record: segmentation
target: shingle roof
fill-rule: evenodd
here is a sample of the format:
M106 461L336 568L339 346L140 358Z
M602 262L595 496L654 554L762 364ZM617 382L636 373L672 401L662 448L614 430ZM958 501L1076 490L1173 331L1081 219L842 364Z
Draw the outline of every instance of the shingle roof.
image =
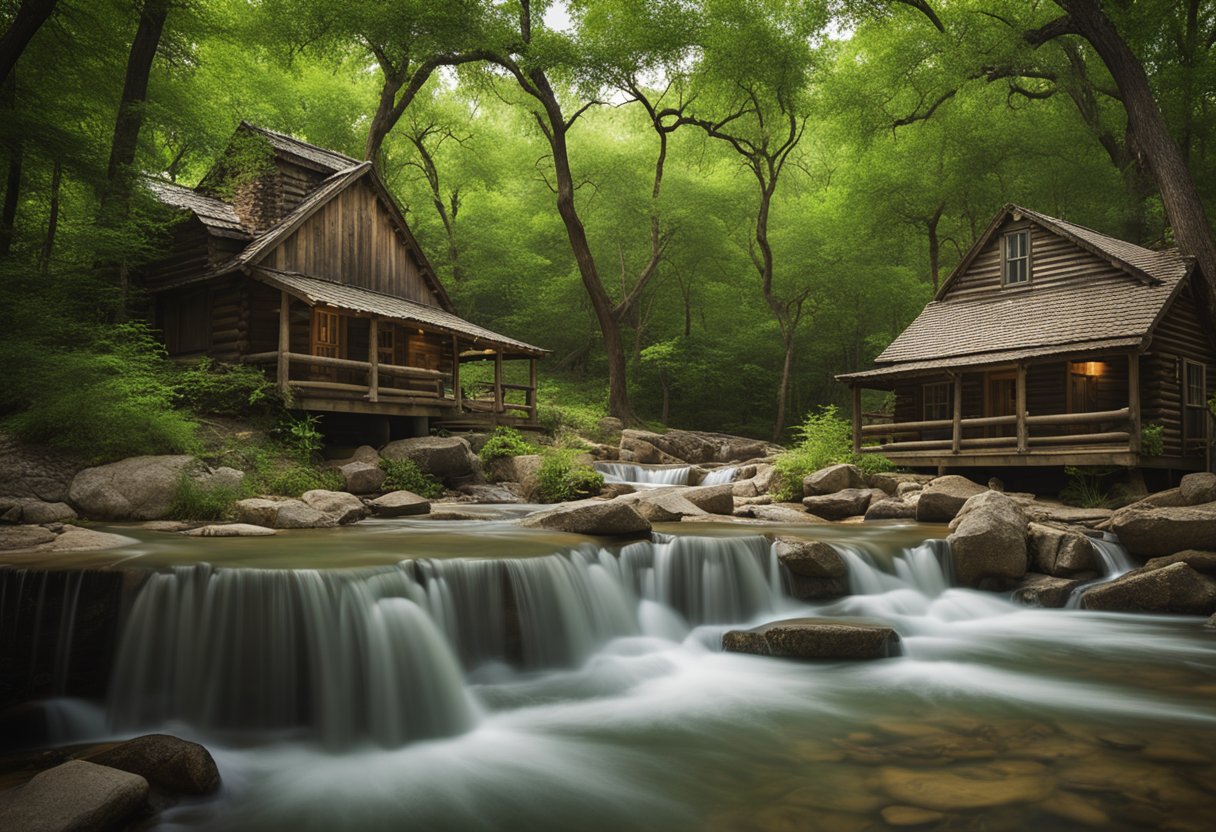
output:
M1050 230L1054 230L1095 253L1107 255L1119 264L1138 270L1151 279L1160 280L1169 280L1175 277L1180 262L1185 263L1184 259L1176 249L1154 250L1106 235L1088 228L1014 205L1006 207L1006 212L1019 211Z
M190 211L209 229L230 236L248 239L252 236L243 225L232 205L221 200L172 183L150 179L147 184L156 197L164 204L181 209Z
M1142 338L1130 337L1072 342L1064 346L1059 345L984 353L898 363L877 367L870 370L838 375L836 379L845 381L867 379L877 380L958 367L978 367L1005 364L1021 360L1054 355L1064 352L1071 354L1097 353L1108 350L1131 349L1140 345Z
M286 134L253 125L242 121L239 129L245 129L256 132L264 136L275 151L291 155L326 169L330 172L336 172L360 163L360 161L346 155L302 141Z
M467 337L491 345L501 346L525 355L540 356L549 352L543 349L478 326L442 309L363 288L299 274L258 267L250 270L254 278L285 290L312 305L319 304L425 325L430 328Z

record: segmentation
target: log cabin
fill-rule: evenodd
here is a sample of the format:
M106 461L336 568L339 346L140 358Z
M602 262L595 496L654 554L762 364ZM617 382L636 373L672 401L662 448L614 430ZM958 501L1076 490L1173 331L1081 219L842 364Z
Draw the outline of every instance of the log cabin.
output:
M435 426L457 428L499 424L536 424L536 361L547 351L461 319L372 164L243 122L217 162L194 189L157 181L149 184L155 196L176 213L169 255L145 268L141 277L153 303L152 318L171 357L265 366L295 409L321 414L353 414L376 417L379 433L420 434ZM494 382L462 390L460 367L470 361L493 361ZM527 384L507 384L502 363L514 358L529 361Z
M1213 391L1216 345L1203 294L1206 288L1193 260L1174 250L1153 251L1016 205L1004 206L915 320L878 356L873 369L836 376L852 387L854 451L884 454L899 466L939 470L1036 466L1114 466L1175 472L1209 469L1214 422L1208 403ZM885 417L863 425L862 389L886 390L893 403Z

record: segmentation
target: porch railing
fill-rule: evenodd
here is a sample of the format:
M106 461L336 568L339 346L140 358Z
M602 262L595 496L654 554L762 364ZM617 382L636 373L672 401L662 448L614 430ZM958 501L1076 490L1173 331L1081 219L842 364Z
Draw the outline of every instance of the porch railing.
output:
M1025 412L1021 420L1015 415L874 424L859 426L859 450L863 453L897 454L901 452L947 450L956 454L966 450L1010 449L1020 453L1027 453L1039 448L1066 446L1121 446L1133 451L1138 449L1138 433L1134 429L1132 408L1123 408L1117 410L1083 413L1036 415ZM963 432L969 429L1005 428L1013 426L1016 432L997 436L965 437ZM1078 426L1087 426L1096 429L1088 433L1054 433L1034 435L1034 428L1073 428ZM922 439L923 433L949 430L950 438ZM1115 430L1099 430L1112 424L1120 428ZM887 440L872 444L863 444L867 440Z

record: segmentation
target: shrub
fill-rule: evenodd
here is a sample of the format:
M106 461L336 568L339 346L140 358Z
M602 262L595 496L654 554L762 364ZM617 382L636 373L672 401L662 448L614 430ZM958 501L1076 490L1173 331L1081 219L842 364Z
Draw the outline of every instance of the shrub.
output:
M313 455L324 447L324 437L318 428L320 417L308 414L298 417L285 413L276 431L280 441L302 461L310 461Z
M1150 423L1143 427L1141 433L1141 445L1143 453L1152 456L1159 456L1163 454L1164 448L1163 438L1164 430L1164 425L1157 423Z
M1120 469L1113 467L1074 467L1070 466L1064 469L1069 481L1059 496L1065 503L1085 508L1106 508L1113 503L1107 489L1102 485L1102 480L1120 471Z
M603 476L588 465L577 462L573 450L553 448L545 450L538 474L538 495L543 502L559 502L593 496L599 493L604 483Z
M804 477L826 466L839 463L851 463L857 465L866 475L895 469L893 463L884 456L876 454L853 454L852 448L851 424L839 416L836 406L827 406L808 413L803 424L795 430L800 441L792 448L779 456L774 464L776 476L773 492L774 500L787 501L799 499L802 493L802 481Z
M442 483L431 475L422 471L413 460L381 458L379 465L386 474L384 486L388 490L403 490L412 492L426 498L435 498L441 496L444 490Z
M208 357L178 374L174 389L177 401L197 413L231 417L269 414L281 408L283 403L275 384L259 369L251 366L215 363Z
M188 475L183 474L179 481L169 513L170 518L182 520L218 520L227 519L230 515L233 505L242 495L237 489L223 486L208 487Z
M307 491L319 489L337 491L344 490L345 482L340 472L332 469L318 469L309 465L295 464L269 466L255 474L253 491L277 496L298 497Z
M485 463L495 459L536 453L536 448L524 438L520 432L512 428L504 426L495 427L494 432L479 452L480 459Z

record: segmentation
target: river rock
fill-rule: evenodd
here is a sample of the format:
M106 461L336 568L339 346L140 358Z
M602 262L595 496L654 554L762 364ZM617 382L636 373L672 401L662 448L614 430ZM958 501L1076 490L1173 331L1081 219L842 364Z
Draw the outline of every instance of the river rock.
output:
M867 483L863 474L857 466L850 464L836 464L816 471L803 479L803 496L808 497L835 493L847 489L862 489L867 487Z
M54 503L67 501L71 481L83 465L57 452L24 443L5 433L0 433L0 497L33 499Z
M115 829L123 829L136 813L145 806L149 788L148 782L141 776L83 760L72 760L37 774L25 785L0 794L0 829L24 832L110 832Z
M1216 539L1216 502L1196 506L1182 507L1140 508L1138 504L1116 511L1111 520L1111 529L1130 553L1142 559L1166 555L1189 549L1204 549L1211 546Z
M110 464L81 470L74 478L69 489L69 501L87 517L94 519L121 520L151 520L164 518L172 507L182 476L201 464L193 457L188 455L135 456Z
M520 522L521 526L592 536L641 536L650 534L651 524L635 507L619 499L608 501L592 499L562 504L550 509L526 516Z
M1173 488L1163 491L1154 493L1123 507L1124 509L1137 508L1156 508L1183 507L1187 505L1180 488Z
M57 535L55 539L38 547L42 551L61 552L90 551L111 549L129 545L135 542L132 538L110 533L65 524L61 533Z
M37 548L42 545L54 541L58 535L48 529L37 525L20 525L16 526L0 526L0 551L25 550Z
M277 533L275 529L243 523L230 523L228 524L213 524L186 530L181 533L189 536L206 537L241 537L272 536Z
M487 475L492 482L512 482L519 483L528 495L533 494L537 488L539 471L543 462L543 457L538 454L527 454L514 457L502 457L491 460L488 464Z
M887 498L887 499L873 499L865 512L865 520L871 521L897 519L904 520L915 520L917 512L917 502L903 499Z
M768 456L783 449L769 443L749 438L717 433L674 430L662 434L640 430L622 430L620 444L620 459L624 461L651 464L689 463L693 464L738 462Z
M346 489L349 493L359 495L376 493L380 491L386 478L386 472L376 463L361 461L351 461L337 468L343 478Z
M1200 505L1208 503L1216 503L1216 473L1189 473L1180 480L1179 491L1185 504L1191 506Z
M461 486L458 491L471 502L482 504L518 504L523 502L521 496L513 490L510 486L519 484L509 483L495 485L485 485L477 484Z
M358 521L368 515L368 510L361 500L351 493L316 489L305 492L301 497L301 501L306 505L326 515L334 517L339 524L346 524Z
M154 787L173 794L205 795L214 793L220 787L220 774L212 756L202 745L165 734L150 734L129 740L89 758L91 762L140 776Z
M774 549L780 563L787 571L790 581L791 595L802 600L815 600L839 597L848 594L849 586L847 565L836 550L828 544L816 541L808 541L797 538L776 538Z
M288 498L275 499L267 498L249 498L235 502L233 509L236 516L240 522L277 529L319 528L336 526L338 521L337 517L320 511L299 500Z
M847 518L865 514L873 498L882 499L886 496L881 490L865 488L849 488L829 494L805 497L801 502L807 512L828 520L842 520Z
M1042 801L1054 791L1055 786L1044 765L1031 761L997 761L986 765L954 769L949 771L887 767L880 769L879 782L883 791L891 798L902 803L934 811L949 812L963 811Z
M736 498L753 498L759 496L759 492L754 481L750 479L745 479L732 482L732 495Z
M731 515L734 507L733 484L724 484L709 486L697 486L680 489L679 494L686 500L709 514Z
M76 512L64 502L48 502L34 498L10 498L0 497L0 522L34 524L34 525L66 522L77 518Z
M194 479L206 490L221 489L226 489L230 491L239 492L243 485L246 475L244 471L228 466L221 466L216 468L202 471L194 475Z
M1082 573L1097 573L1101 571L1093 545L1088 537L1080 532L1032 522L1027 531L1031 566L1039 572L1055 577L1066 578Z
M955 580L963 586L988 589L1009 589L1026 574L1028 565L1025 516L1016 502L1003 493L984 490L966 501L951 524L952 533L948 537ZM921 504L927 495L922 493Z
M479 473L480 465L469 444L464 438L428 436L394 441L385 446L380 453L382 457L390 459L409 459L415 462L422 471L438 478L450 485L462 484L458 481Z
M1145 563L1143 570L1148 571L1163 568L1174 563L1185 563L1197 571L1212 576L1216 576L1216 551L1187 550L1175 554L1151 559Z
M652 523L669 522L679 522L686 517L707 517L708 513L692 503L681 494L668 489L650 489L626 495L618 499L631 504L647 519Z
M797 618L773 622L745 631L728 631L723 637L723 649L728 652L745 653L783 658L816 659L874 659L891 657L900 654L899 636L892 628L876 623L825 618Z
M1082 605L1085 609L1127 612L1173 613L1191 615L1209 615L1216 611L1216 581L1201 574L1185 563L1179 562L1158 569L1133 571L1114 580L1094 587L1083 594Z
M932 475L900 472L879 472L869 476L869 485L882 490L892 496L902 496L900 489L903 487L905 492L910 491L919 491L936 477Z
M376 517L388 518L428 514L431 510L431 504L429 500L414 493L404 490L398 490L369 501L368 506Z
M753 518L759 521L774 523L805 525L816 525L825 524L829 522L815 515L810 514L799 508L794 508L792 504L781 504L775 505L756 504L742 506L734 511L734 516L742 518Z
M938 823L946 818L944 813L913 806L893 805L882 808L881 813L882 819L888 826L897 827L915 827Z
M919 522L939 523L952 521L969 498L984 493L989 490L961 476L950 475L933 479L921 490L921 497L917 507L917 518Z
M1030 606L1049 608L1062 608L1066 606L1073 592L1084 581L1058 577L1037 573L1027 573L1014 591L1013 596L1015 600Z

